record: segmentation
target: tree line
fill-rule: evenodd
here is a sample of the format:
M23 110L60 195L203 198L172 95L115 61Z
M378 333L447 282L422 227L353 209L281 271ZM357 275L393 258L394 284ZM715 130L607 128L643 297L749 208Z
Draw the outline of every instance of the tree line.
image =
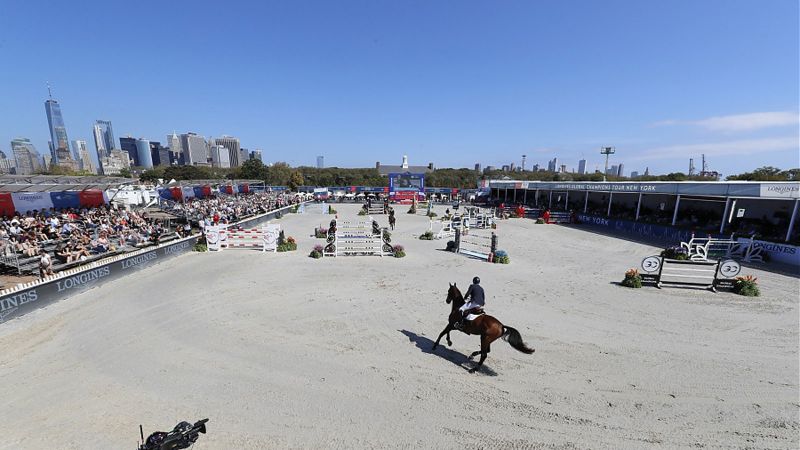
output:
M159 179L166 181L173 180L258 180L273 186L288 186L293 189L299 186L386 186L389 181L374 168L319 168L302 166L294 168L281 161L266 167L260 160L251 159L244 162L242 166L234 168L220 168L200 166L158 166L151 169L141 170L139 178L142 182L157 183ZM426 186L468 189L476 188L480 180L491 179L509 179L525 181L603 181L603 174L598 172L587 174L525 171L507 172L499 170L479 172L465 168L458 169L446 168L432 171L426 175ZM769 181L800 181L800 168L785 170L767 166L736 175L727 176L726 180ZM702 181L713 182L714 178L695 175L690 176L680 171L662 175L639 176L634 181ZM62 167L53 167L53 171L43 172L43 174L60 175L90 175L85 172L74 173ZM606 181L632 181L628 178L608 175ZM131 177L131 172L127 171L120 176Z

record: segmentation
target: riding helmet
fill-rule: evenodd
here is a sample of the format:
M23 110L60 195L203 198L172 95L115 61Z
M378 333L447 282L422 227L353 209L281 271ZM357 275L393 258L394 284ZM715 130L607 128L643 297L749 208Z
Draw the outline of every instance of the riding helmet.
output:
M473 278L473 284L480 284L480 278L476 276L476 277Z

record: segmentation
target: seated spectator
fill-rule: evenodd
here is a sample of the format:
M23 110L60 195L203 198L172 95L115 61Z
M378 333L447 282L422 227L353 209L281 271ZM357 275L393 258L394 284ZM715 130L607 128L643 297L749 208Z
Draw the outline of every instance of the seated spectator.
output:
M90 253L86 247L80 242L76 242L67 247L69 248L72 261L83 261L90 257Z
M43 250L40 250L39 253L40 257L39 266L40 278L43 278L54 273L52 267L52 260L49 254Z
M97 254L105 253L110 250L111 244L108 238L107 233L101 232L99 236L96 240L92 242L92 251Z
M72 253L66 243L60 243L57 247L54 254L57 260L62 263L72 263Z

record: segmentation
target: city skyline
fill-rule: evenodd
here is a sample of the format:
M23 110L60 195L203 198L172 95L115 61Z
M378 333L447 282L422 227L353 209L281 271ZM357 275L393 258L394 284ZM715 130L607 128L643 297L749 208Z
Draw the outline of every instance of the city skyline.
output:
M587 173L598 168L600 146L616 146L616 159L630 171L688 172L688 159L706 154L710 169L729 175L764 166L798 167L798 3L778 0L761 5L742 1L655 5L621 1L608 5L507 4L490 12L479 2L463 2L457 9L435 4L378 5L318 3L315 7L249 5L226 9L226 21L240 26L210 43L192 36L197 19L212 13L211 4L200 1L189 12L178 5L159 5L177 19L162 34L127 36L111 33L98 41L93 33L75 31L56 41L24 30L23 18L36 13L37 1L10 5L4 33L15 38L5 41L0 57L26 69L0 73L0 149L10 155L10 140L27 137L43 156L54 136L40 111L48 80L53 85L53 96L65 110L63 136L92 143L96 118L112 121L120 134L159 142L173 130L194 131L201 136L236 135L244 148L262 148L265 162L285 161L292 165L314 166L317 155L325 155L325 166L370 167L373 160L393 160L406 153L415 162L434 161L437 167L521 165L520 155L527 155L526 169L556 158L571 171L585 158ZM240 66L235 77L211 72L192 62L176 77L159 72L114 72L107 68L134 58L159 63L165 48L174 54L225 53L228 67ZM106 23L105 16L120 11L106 3L80 13L66 3L48 6L60 17ZM106 67L78 74L51 69L83 60L87 47L108 56ZM137 23L145 12L128 11L112 23L118 26ZM592 30L595 23L617 24L599 34ZM688 16L697 17L677 30L671 24ZM256 17L268 17L268 26L257 26ZM241 156L229 148L231 161Z

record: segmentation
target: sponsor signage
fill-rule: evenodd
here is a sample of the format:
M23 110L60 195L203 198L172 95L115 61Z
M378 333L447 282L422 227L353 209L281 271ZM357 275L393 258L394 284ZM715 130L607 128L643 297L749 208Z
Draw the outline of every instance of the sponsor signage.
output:
M613 234L628 235L647 240L654 241L665 244L674 244L677 242L688 242L691 238L692 232L690 231L667 226L642 223L611 218L594 216L583 214L576 214L579 223L584 224L598 228Z
M787 183L760 183L760 196L763 197L792 198L800 198L800 183L785 182Z
M112 262L84 270L37 285L27 289L23 289L0 297L0 323L76 294L139 270L191 250L197 241L197 237L191 237L167 245Z
M800 269L800 251L797 246L785 244L754 240L753 245L757 248L761 248L761 255L768 255L767 260L789 265ZM739 241L743 243L749 241L741 237Z
M527 181L523 182L507 180L493 180L488 183L493 189L517 189L563 191L580 191L601 192L684 195L712 196L721 197L755 197L789 199L800 199L800 183L794 182L758 183L754 182L747 183L739 182L726 183L722 182L549 182Z

